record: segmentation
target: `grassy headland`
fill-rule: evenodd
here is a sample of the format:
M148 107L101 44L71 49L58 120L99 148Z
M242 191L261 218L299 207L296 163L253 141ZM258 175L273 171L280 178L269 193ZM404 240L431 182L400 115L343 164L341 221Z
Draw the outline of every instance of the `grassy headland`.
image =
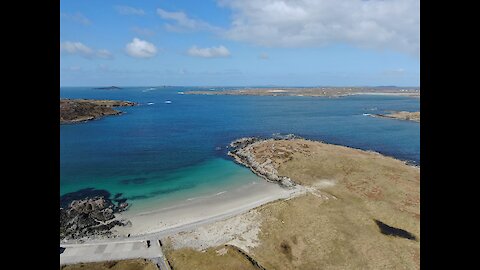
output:
M253 210L259 217L254 225L259 228L254 240L256 244L246 250L246 254L263 267L267 269L420 269L420 183L419 168L407 165L402 161L381 155L377 153L301 139L289 140L270 140L256 141L243 147L251 146L246 154L259 164L267 164L269 171L280 177L287 177L295 183L304 187L307 191L304 195L285 200L280 200L263 205ZM212 251L171 249L166 255L175 269L196 269L198 265L212 261ZM209 269L223 269L222 265L212 263ZM242 243L246 234L238 236L237 242ZM216 246L211 250L220 250L223 246Z

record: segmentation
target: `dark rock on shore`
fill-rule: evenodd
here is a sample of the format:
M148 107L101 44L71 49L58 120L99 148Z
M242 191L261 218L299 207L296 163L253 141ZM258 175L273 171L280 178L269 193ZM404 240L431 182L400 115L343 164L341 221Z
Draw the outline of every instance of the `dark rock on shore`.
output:
M97 196L106 198L106 199L110 198L111 194L107 190L91 188L85 188L77 191L64 194L64 195L60 196L60 207L62 208L66 208L75 200L82 200L89 197L97 197ZM116 200L120 197L115 197Z
M110 195L109 191L90 189L85 189L75 193L67 194L61 197L60 220L60 239L76 239L96 235L107 235L111 234L110 230L115 226L126 226L126 222L115 219L115 213L124 211L128 208L129 204L125 202L127 199L122 199L117 196L116 201L123 201L116 206L109 197ZM89 191L92 194L100 194L102 195L88 196L79 200L77 196L88 194Z

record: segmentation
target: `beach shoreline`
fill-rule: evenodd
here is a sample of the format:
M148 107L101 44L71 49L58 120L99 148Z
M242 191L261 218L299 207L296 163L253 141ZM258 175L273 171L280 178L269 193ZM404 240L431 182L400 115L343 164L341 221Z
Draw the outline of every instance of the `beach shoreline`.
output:
M263 180L259 180L238 188L199 198L172 206L150 211L134 212L125 212L120 214L120 216L132 222L132 227L121 227L117 228L115 234L120 236L124 235L139 236L149 234L160 233L179 228L189 227L194 224L205 224L212 220L217 220L239 214L269 202L290 197L294 194L298 194L301 189L285 189L273 183L268 183Z
M163 238L184 231L192 230L198 227L234 217L271 202L283 199L289 199L304 194L305 190L300 186L293 188L284 188L275 183L268 182L260 178L257 180L244 185L206 196L188 199L181 202L177 202L171 205L164 205L160 208L154 205L149 209L129 210L116 214L116 220L130 220L131 226L114 227L111 231L113 235L105 237L88 237L80 239L61 241L61 245L65 246L81 244L87 244L155 238Z

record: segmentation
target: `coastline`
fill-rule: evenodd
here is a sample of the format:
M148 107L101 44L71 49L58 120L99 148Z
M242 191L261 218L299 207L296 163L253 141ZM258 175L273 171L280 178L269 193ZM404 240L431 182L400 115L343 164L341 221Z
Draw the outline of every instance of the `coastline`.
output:
M191 231L203 226L236 217L279 200L291 199L312 192L311 188L282 175L277 172L277 166L268 169L265 175L265 165L270 166L272 162L262 162L252 166L248 159L254 158L250 152L252 148L269 142L273 142L285 139L273 138L264 139L249 137L233 141L229 146L233 149L228 154L233 158L233 162L240 164L255 174L258 180L218 192L191 198L174 201L159 208L159 204L154 204L138 209L132 209L116 214L115 220L131 222L131 226L113 227L111 236L89 237L78 239L62 240L61 244L66 246L71 245L146 239L150 237L163 238L177 234L183 231ZM334 147L373 154L374 156L398 160L373 151L367 151L340 145L326 144ZM409 167L419 169L419 165L412 164L399 160ZM249 141L243 146L233 146L244 139ZM243 159L238 156L238 149L245 150ZM313 143L324 143L320 141L300 139L306 142ZM299 137L290 134L292 138L286 140L294 140Z
M347 269L355 269L365 265L369 269L378 269L386 265L393 270L406 263L409 269L418 269L420 237L419 222L420 218L419 169L406 164L400 160L374 152L362 150L289 136L278 139L263 139L241 138L231 143L235 154L242 153L237 162L266 177L234 189L215 193L211 196L191 198L183 203L149 211L122 212L120 218L130 219L133 226L115 228L116 237L108 239L93 239L84 244L66 243L61 246L95 250L100 243L118 245L129 242L161 239L164 244L165 257L177 269L192 269L196 262L210 260L227 246L237 248L247 256L270 269L292 269L300 263L309 269L320 262L325 266L335 265ZM277 178L288 177L295 185L285 189ZM321 251L337 249L343 251L335 254L334 261ZM305 255L300 258L290 256L301 253ZM404 232L408 237L394 233L397 231ZM366 256L376 259L365 261Z
M300 189L287 190L273 183L269 183L261 180L234 189L221 192L208 196L186 200L183 203L149 211L135 212L137 211L123 212L119 216L131 221L132 227L118 227L113 233L118 236L125 236L129 234L132 236L139 236L158 233L165 234L180 228L196 227L195 224L204 224L240 214L259 206L275 200L288 198L300 193Z
M163 238L177 233L183 231L188 231L209 224L234 217L271 202L283 199L289 199L304 194L305 190L300 186L293 188L286 189L275 183L268 182L258 177L258 181L251 182L247 184L210 195L187 199L180 203L165 206L159 209L153 205L150 209L134 210L130 210L116 214L116 220L127 220L131 222L131 226L115 227L111 230L112 235L107 237L89 237L81 239L61 241L61 246L87 245L97 243L106 243L110 242L139 240L151 238Z

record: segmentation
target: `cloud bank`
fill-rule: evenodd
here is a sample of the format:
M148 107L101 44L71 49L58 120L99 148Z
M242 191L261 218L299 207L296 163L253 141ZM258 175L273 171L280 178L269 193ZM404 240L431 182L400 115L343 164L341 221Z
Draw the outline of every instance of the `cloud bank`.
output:
M414 0L307 0L267 0L263 1L249 0L219 0L219 5L231 9L233 13L233 19L231 25L223 34L227 38L268 47L314 47L337 43L345 43L364 48L389 49L411 54L418 55L420 43L419 26L420 0Z

